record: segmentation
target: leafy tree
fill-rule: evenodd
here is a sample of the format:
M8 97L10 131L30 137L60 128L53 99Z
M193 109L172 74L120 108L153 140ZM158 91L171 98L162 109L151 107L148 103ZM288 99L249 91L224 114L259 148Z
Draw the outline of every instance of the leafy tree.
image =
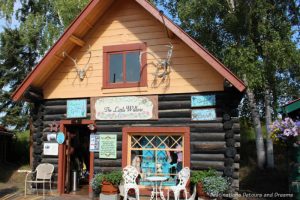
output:
M263 168L265 160L264 150L265 151L262 135L260 118L264 113L267 124L270 124L272 109L276 114L276 110L280 101L288 96L300 96L299 77L299 57L300 53L294 38L299 36L299 32L293 31L298 29L300 20L299 2L295 0L280 1L280 0L247 1L241 0L177 0L169 1L158 0L154 1L161 4L179 21L179 25L229 67L247 83L247 94L249 110L251 110L251 118L256 131L256 137L258 164L259 168ZM267 144L268 162L268 166L272 168L272 144L269 138ZM261 106L265 108L265 112L259 112Z
M14 127L20 130L26 128L28 123L29 104L24 102L12 102L10 95L24 79L37 63L44 53L49 49L66 27L67 27L88 1L89 0L37 0L6 0L0 2L0 17L10 23L14 17L19 23L18 28L13 29L9 27L4 28L3 32L0 33L0 85L1 89L0 96L1 101L0 106L0 124L10 127ZM14 7L18 3L21 7L15 10Z

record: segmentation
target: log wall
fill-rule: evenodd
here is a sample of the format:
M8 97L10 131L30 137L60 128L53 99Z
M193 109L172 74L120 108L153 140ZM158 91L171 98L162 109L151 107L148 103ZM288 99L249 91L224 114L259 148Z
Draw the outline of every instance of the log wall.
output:
M153 126L162 127L166 126L170 127L175 126L186 126L190 127L191 147L191 170L199 170L213 168L221 172L228 177L229 177L233 184L235 190L238 188L239 150L240 143L239 142L239 123L236 108L240 98L236 92L229 92L207 93L204 94L216 94L216 105L217 116L216 120L211 121L191 122L191 96L196 94L185 94L159 95L158 99L159 113L159 119L154 121L96 121L97 131L98 134L117 134L117 160L111 160L99 159L99 154L95 152L94 168L95 172L110 171L116 169L120 169L122 156L122 128L126 126ZM46 156L42 154L42 149L43 143L50 132L49 124L55 121L66 119L66 99L58 99L54 100L46 100L39 104L33 109L32 114L33 121L34 167L40 162L46 162L53 163L57 169L58 157ZM90 117L90 100L88 99L88 120Z

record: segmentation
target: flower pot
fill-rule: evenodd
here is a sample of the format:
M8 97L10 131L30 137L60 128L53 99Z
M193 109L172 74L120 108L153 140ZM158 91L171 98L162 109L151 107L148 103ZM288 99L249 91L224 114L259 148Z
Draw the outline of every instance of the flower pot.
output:
M117 194L118 192L118 187L115 186L109 182L104 181L102 182L101 193L106 194Z
M197 193L198 197L206 197L207 196L204 190L203 185L201 182L198 182L197 185Z

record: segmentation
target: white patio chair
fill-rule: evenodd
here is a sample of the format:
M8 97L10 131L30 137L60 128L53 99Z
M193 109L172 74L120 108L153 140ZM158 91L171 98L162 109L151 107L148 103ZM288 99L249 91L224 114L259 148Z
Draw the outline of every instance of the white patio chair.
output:
M128 191L131 189L134 189L135 191L136 196L136 200L139 200L139 190L138 186L136 182L136 178L137 178L139 174L136 168L132 166L127 166L123 169L124 189L124 200L127 200L128 195Z
M27 173L25 180L25 196L26 198L27 187L27 183L35 183L37 192L38 195L37 183L41 183L43 184L43 198L45 198L45 183L49 183L50 193L52 193L51 186L51 180L54 169L54 165L47 163L42 163L37 166L35 171ZM33 175L36 174L35 179L36 180L28 180L28 176L31 175Z
M168 197L167 199L169 200L170 190L173 191L174 195L174 200L179 200L179 196L181 191L184 191L185 196L185 200L187 200L187 191L186 186L190 176L190 169L187 167L186 167L182 169L178 174L179 183L175 186L171 186L168 190Z

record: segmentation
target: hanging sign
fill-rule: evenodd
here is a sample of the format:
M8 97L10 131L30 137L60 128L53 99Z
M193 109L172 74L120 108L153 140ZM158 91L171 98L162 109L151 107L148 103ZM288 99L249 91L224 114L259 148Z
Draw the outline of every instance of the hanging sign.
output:
M45 142L44 144L43 153L44 155L48 155L57 156L58 154L58 143L49 143Z
M196 109L192 110L192 114L191 115L192 121L204 121L215 120L216 118L216 110L213 108L209 109Z
M92 134L90 136L90 142L89 151L92 152L99 152L99 145L100 135Z
M129 96L127 97L107 97L91 98L91 116L92 120L149 120L158 119L158 96Z
M100 135L99 152L99 158L108 159L116 159L117 157L117 135L113 134L102 134L104 135Z
M215 95L198 95L194 96L191 96L191 107L198 107L215 106L216 104L216 100Z
M65 140L65 136L63 132L59 132L56 137L56 140L58 144L63 144Z
M85 99L79 99L77 100L67 100L67 118L85 118L87 115L87 100Z

